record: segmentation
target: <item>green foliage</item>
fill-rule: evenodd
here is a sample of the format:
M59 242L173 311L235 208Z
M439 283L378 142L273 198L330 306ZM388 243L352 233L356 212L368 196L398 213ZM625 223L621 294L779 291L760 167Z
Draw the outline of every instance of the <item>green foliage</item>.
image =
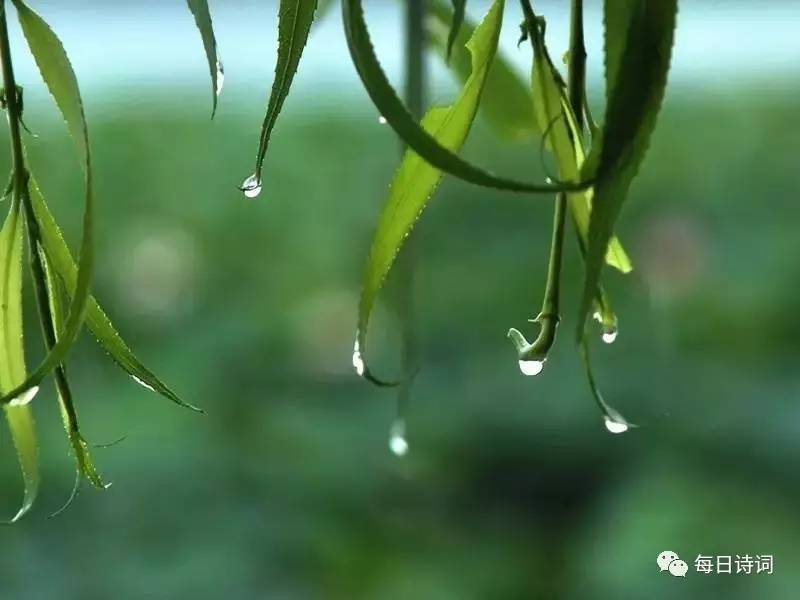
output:
M187 0L188 5L195 19L196 24L201 35L202 40L208 63L211 80L212 104L212 118L216 113L219 96L222 90L224 75L223 66L218 56L216 38L213 29L213 24L207 0Z

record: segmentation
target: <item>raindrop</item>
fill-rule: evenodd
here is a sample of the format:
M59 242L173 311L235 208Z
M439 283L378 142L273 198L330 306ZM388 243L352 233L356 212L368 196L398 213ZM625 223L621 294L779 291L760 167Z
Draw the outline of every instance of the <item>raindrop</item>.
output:
M132 379L137 383L150 391L154 392L156 391L153 386L150 385L135 375L131 375Z
M405 436L405 420L398 418L392 425L390 429L389 444L389 448L393 454L399 457L405 456L409 450L409 446Z
M387 119L382 115L380 115L378 119L379 124L382 125L386 125L387 123Z
M11 407L18 406L24 406L30 403L37 394L39 390L39 386L33 386L24 392L19 396L11 400L7 405Z
M612 344L616 340L618 333L617 329L608 330L603 332L602 337L603 342L607 344Z
M629 430L629 425L622 421L615 420L607 416L604 418L605 426L610 433L615 434L620 434L624 433Z
M215 94L219 97L222 92L225 78L224 68L221 61L217 61L216 66L217 73L216 86Z
M365 367L363 359L361 354L359 341L356 339L354 346L352 358L352 363L354 368L356 372L359 377L363 376L365 371Z
M242 183L241 190L247 198L255 198L259 196L262 190L262 184L257 174L254 174L250 176Z
M520 370L524 375L529 376L535 376L542 372L544 365L544 361L532 360L519 360L519 366Z

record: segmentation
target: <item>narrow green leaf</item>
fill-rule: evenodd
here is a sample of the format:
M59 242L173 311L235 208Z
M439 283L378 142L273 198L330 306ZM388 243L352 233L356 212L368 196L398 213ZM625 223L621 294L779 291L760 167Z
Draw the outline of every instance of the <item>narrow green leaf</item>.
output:
M55 383L63 424L75 457L78 473L86 477L96 488L103 489L107 488L95 467L90 453L89 446L81 434L78 419L66 373L66 366L62 364L55 369ZM45 279L53 331L57 339L58 333L63 327L65 317L62 284L56 275L44 250L37 241L35 248L44 269Z
M187 0L189 8L193 15L202 39L208 63L212 86L212 119L216 113L219 96L222 90L224 78L224 70L221 62L218 57L216 40L213 28L213 24L207 0Z
M364 86L373 102L387 122L407 145L431 165L442 171L469 182L486 187L521 192L551 193L584 189L588 183L574 182L558 184L532 184L498 177L465 161L438 142L419 124L412 117L390 84L375 54L367 29L361 0L342 0L345 32L351 57Z
M582 170L583 174L596 180L589 232L585 279L577 334L579 339L583 337L586 319L600 278L603 262L613 230L631 183L645 155L665 93L677 17L677 0L605 0L606 75L607 101L605 120L598 138Z
M489 70L481 100L479 110L488 123L500 137L510 140L521 140L533 135L537 130L533 110L533 103L529 86L525 84L514 69L498 50ZM453 11L445 0L428 0L428 10L430 17L427 24L427 40L443 58L447 58L450 23L454 20ZM474 33L475 25L469 18L465 18L456 37L448 64L462 84L467 81L472 72L472 59L465 45Z
M592 394L601 412L603 413L605 425L609 432L617 434L626 432L632 427L637 427L629 422L617 411L606 402L600 391L593 374L588 344L585 338L580 341L579 348L581 357Z
M22 259L23 231L18 196L12 200L9 214L0 233L0 320L0 390L4 395L26 379L23 343L22 304ZM3 407L18 457L24 484L24 493L21 507L11 521L17 521L31 509L37 495L39 486L38 448L31 408L27 402L32 398L38 388L33 388L24 397L25 402L14 401Z
M272 132L284 103L289 93L292 82L308 39L310 29L313 23L318 0L280 0L278 19L278 52L275 75L266 113L262 127L254 175L244 183L242 188L246 193L261 189L263 164Z
M539 31L532 32L535 50L532 74L534 112L539 129L543 132L556 159L560 178L566 180L573 180L579 177L580 169L586 158L583 139L576 126L577 121L570 105L563 80L552 61ZM567 195L571 216L583 249L587 242L591 207L593 199L593 189L588 189ZM633 270L630 260L618 239L615 237L611 240L605 261L625 274Z
M23 383L4 395L0 402L6 403L36 385L62 362L80 332L85 316L93 267L92 202L92 176L88 132L81 98L77 80L62 44L47 23L21 0L12 0L16 7L23 32L42 76L65 120L69 130L77 145L81 156L85 178L85 206L83 218L83 231L76 285L69 312L59 339L39 366Z
M366 346L367 329L377 296L403 243L441 180L442 172L429 164L412 151L407 150L391 184L388 199L381 214L366 265L363 288L360 303L357 342L363 356ZM504 0L495 0L482 23L477 27L467 45L472 57L472 73L457 99L449 106L432 108L422 120L422 127L436 142L449 151L458 151L466 139L476 114L488 71L496 50L503 17ZM363 374L368 377L369 369L363 364Z
M453 48L457 39L465 19L466 5L466 0L451 0L453 9L451 23L448 35L447 43L446 58L449 63L451 57Z
M139 361L119 334L94 297L89 296L86 325L109 355L130 375L141 385L184 407L200 412L202 410L182 400L154 374ZM77 268L66 242L35 181L31 178L29 186L31 201L40 231L41 240L53 270L65 284L67 293L72 296L75 291L77 280Z

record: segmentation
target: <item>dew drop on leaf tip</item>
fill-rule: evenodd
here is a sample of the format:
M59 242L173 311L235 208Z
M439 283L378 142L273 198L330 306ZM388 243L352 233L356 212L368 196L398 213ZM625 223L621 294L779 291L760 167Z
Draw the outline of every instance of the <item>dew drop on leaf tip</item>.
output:
M246 179L242 184L240 189L247 198L255 198L259 196L262 190L262 183L256 174L253 174Z
M542 372L544 365L544 361L532 360L519 360L519 366L520 370L524 375L529 376L535 376Z
M354 346L352 358L352 363L355 370L358 376L360 377L364 375L365 368L363 359L361 354L359 341L356 339Z
M602 341L607 344L612 344L616 339L618 334L618 330L609 330L603 332L602 337Z
M19 396L11 400L7 405L11 407L18 406L24 406L30 403L39 391L39 386L34 386L24 392Z
M409 446L405 436L405 421L402 419L397 419L392 425L390 429L389 443L389 447L391 451L395 456L402 457L406 455L409 450Z
M385 125L387 124L387 120L384 116L380 115L378 119L378 123L381 125Z
M621 434L627 432L629 428L629 424L619 421L615 420L607 416L604 419L605 426L608 431L613 434Z

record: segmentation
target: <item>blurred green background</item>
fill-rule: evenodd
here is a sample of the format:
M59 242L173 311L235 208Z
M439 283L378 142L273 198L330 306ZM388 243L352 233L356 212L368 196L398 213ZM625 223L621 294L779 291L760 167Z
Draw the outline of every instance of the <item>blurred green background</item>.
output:
M571 336L582 267L572 243L565 267L565 317L560 341L540 377L521 377L506 331L535 316L541 300L553 202L495 193L447 179L416 229L416 322L421 367L408 417L410 453L398 460L386 448L395 395L356 379L350 364L361 269L397 157L397 142L355 85L345 62L346 85L320 85L303 76L272 141L261 198L246 201L236 188L251 168L273 56L265 54L257 85L236 84L234 60L218 117L210 123L202 52L190 19L176 11L174 22L190 39L191 83L133 82L109 89L92 79L85 94L95 156L98 208L96 293L138 355L188 400L206 408L206 417L186 412L136 386L86 335L70 356L69 366L84 432L91 442L126 441L94 453L100 471L115 485L103 493L85 488L71 509L56 519L45 518L67 497L74 473L52 389L44 389L34 404L40 430L44 485L36 511L17 526L0 529L0 599L339 598L343 599L664 598L789 599L800 586L800 475L800 378L796 364L800 339L800 256L797 229L797 80L762 74L675 83L619 230L638 269L628 278L606 273L621 325L619 340L606 347L595 330L595 367L607 400L640 427L622 435L609 435L590 396ZM26 122L40 137L28 141L33 170L74 246L80 214L80 181L72 147L38 81L30 74L22 83L32 89ZM540 175L537 140L503 144L479 121L464 153L498 172L530 179ZM372 360L379 374L397 372L397 321L388 292L372 327ZM701 575L692 566L697 555L773 554L774 574ZM0 509L11 515L22 492L12 447L5 431L0 439ZM685 580L659 573L654 559L662 550L676 551L691 567ZM40 356L31 290L27 291L30 362ZM10 164L4 142L0 164ZM272 48L271 31L260 43Z

